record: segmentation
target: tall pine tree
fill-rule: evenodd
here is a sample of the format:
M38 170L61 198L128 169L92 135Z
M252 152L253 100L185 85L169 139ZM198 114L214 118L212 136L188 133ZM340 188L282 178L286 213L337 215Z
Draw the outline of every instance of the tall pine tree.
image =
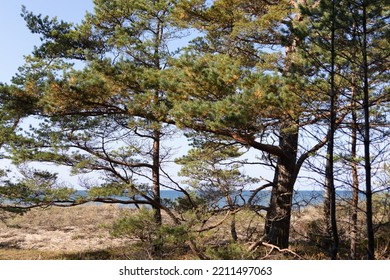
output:
M71 167L74 174L87 174L91 172L102 174L102 182L95 180L87 184L93 197L109 196L115 194L126 194L130 197L129 203L151 205L155 211L155 220L158 225L162 222L161 209L165 209L173 218L174 216L163 204L160 196L162 163L169 155L161 146L162 139L170 137L172 130L168 113L169 105L160 84L160 73L166 66L167 60L175 53L169 49L170 40L177 39L179 34L172 24L171 14L176 1L172 0L150 1L122 1L96 0L94 13L87 13L83 22L76 25L33 14L24 9L23 15L31 32L40 34L43 44L36 49L15 81L24 94L34 96L38 101L39 124L29 132L33 146L14 146L14 162L29 161L51 162Z
M306 76L305 62L300 59L297 48L300 38L291 31L301 19L297 3L282 1L271 3L267 1L235 1L221 0L210 3L205 1L185 1L182 7L183 12L178 14L181 19L197 29L204 35L194 41L191 49L176 62L174 69L169 70L168 76L172 79L170 91L174 106L172 113L176 123L180 126L221 136L260 152L268 163L274 167L274 176L270 204L267 212L264 237L261 241L269 242L282 248L288 248L293 189L301 166L308 157L326 144L326 135L313 144L300 149L299 138L300 128L311 125L323 119L323 114L319 113L313 116L311 107L321 97L308 87L310 76Z

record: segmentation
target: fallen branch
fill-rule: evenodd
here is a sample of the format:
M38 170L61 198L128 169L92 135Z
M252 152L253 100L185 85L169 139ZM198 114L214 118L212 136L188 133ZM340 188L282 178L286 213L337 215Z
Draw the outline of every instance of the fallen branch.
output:
M304 258L299 255L291 250L289 249L282 249L279 247L275 245L271 244L261 241L257 241L257 242L253 244L249 247L249 251L251 252L253 251L260 246L264 246L270 248L270 251L261 259L266 259L267 257L271 255L271 254L275 249L280 252L283 253L287 253L291 254L299 259L303 260Z

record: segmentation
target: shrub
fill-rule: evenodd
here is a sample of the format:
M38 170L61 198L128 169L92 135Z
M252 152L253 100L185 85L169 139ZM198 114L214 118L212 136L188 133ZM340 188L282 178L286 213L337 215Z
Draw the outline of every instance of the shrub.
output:
M188 233L186 227L181 225L168 225L170 224L157 225L154 220L154 214L153 210L143 208L136 212L126 214L115 222L111 231L111 234L115 237L126 237L139 239L139 241L143 244L143 248L153 254L162 257L174 254L183 249L188 238Z
M112 228L111 233L114 237L122 237L137 238L144 242L151 242L155 237L157 230L157 226L153 219L153 211L145 208L141 208L137 213L129 213L125 214L121 217L114 223Z

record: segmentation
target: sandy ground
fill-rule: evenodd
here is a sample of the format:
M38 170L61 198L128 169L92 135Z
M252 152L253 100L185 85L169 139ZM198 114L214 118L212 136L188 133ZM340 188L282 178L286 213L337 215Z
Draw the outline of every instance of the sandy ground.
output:
M40 254L44 258L62 258L69 259L78 258L82 255L86 255L85 259L89 259L89 253L93 259L96 252L96 259L111 258L144 259L149 257L147 249L139 248L132 252L128 248L133 248L136 240L128 238L114 238L109 234L114 222L124 214L132 213L135 211L128 208L121 208L114 205L90 205L64 208L34 209L23 215L11 215L0 210L0 259L40 259ZM291 240L296 243L294 250L307 259L327 259L326 254L319 250L317 245L311 245L305 241L304 236L309 236L310 231L313 237L318 239L318 233L313 225L318 224L321 218L321 209L309 208L302 212L294 214L291 223L292 229ZM378 246L377 255L378 259L389 259L389 240L390 224L382 227L381 232L377 232ZM259 233L262 224L247 213L243 214L236 222L236 226L241 229L242 239L255 227ZM226 223L211 234L203 237L203 243L213 246L213 240L221 240L218 236L229 236L230 223ZM341 232L343 240L348 240L348 222L340 222L340 227L345 226ZM364 223L361 223L361 232L364 232ZM98 255L107 253L109 255Z
M22 216L10 217L0 220L0 248L5 249L29 249L49 251L78 252L123 246L131 242L129 239L121 238L114 238L110 236L109 229L113 221L120 215L121 209L113 207L99 206L84 206L84 208L79 207L62 209L35 209Z
M110 237L107 232L91 231L87 233L85 229L68 227L61 230L53 230L33 227L35 228L23 229L15 229L11 228L5 229L1 229L0 240L0 248L27 249L33 249L53 251L61 251L70 252L81 251L96 250L125 245L128 240Z

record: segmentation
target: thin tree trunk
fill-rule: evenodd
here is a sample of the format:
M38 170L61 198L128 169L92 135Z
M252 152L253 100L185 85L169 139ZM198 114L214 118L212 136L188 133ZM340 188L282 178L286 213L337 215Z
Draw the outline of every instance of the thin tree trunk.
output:
M159 127L158 129L154 129L153 134L153 168L152 172L153 188L153 197L155 202L159 205L161 204L160 181L160 150L161 132ZM161 39L160 37L163 32L163 28L159 20L157 23L155 36L154 39L154 65L155 69L161 70L160 63L160 54L159 49L161 45ZM161 208L155 209L154 219L157 225L161 225L162 223ZM154 103L159 105L159 90L157 89L154 96Z
M231 221L230 225L230 229L231 235L233 240L236 241L238 240L238 237L236 229L236 216L234 212L233 212ZM234 204L230 195L228 191L228 196L227 194L226 199L230 209L234 211Z
M156 206L161 204L160 183L160 133L159 129L154 131L153 150L153 167L152 171L153 189L153 198L155 202ZM161 207L154 207L154 216L155 222L158 226L162 224Z
M370 110L369 97L368 72L367 36L367 1L363 1L363 13L362 17L363 29L362 56L363 54L363 90L364 96L363 100L364 120L364 145L365 167L366 189L366 213L367 235L368 242L367 249L367 258L371 260L375 258L374 253L374 234L372 216L372 195L371 172L370 142L370 115L369 108Z
M336 113L337 107L336 103L337 97L335 85L335 62L336 54L335 45L336 19L337 19L336 15L335 0L333 0L332 3L332 39L332 44L331 48L332 54L331 65L332 63L331 86L331 94L332 98L331 105L331 122L332 144L332 149L334 149L334 136L336 129ZM332 247L332 259L337 259L339 248L339 238L337 225L336 206L336 192L334 182L334 150L332 150L332 156L331 154L332 161L332 165L331 197L331 213L332 235L333 242Z
M357 222L359 195L359 186L358 169L356 160L357 154L357 124L356 101L356 97L357 93L356 92L355 79L352 80L353 85L352 92L352 103L353 101L352 110L352 116L351 139L351 154L352 162L351 160L352 176L352 187L353 191L352 202L352 211L351 220L352 222L350 238L350 256L354 261L357 257Z
M331 58L330 81L330 109L329 132L327 151L325 174L325 187L324 210L326 230L331 240L330 249L330 255L332 259L337 259L338 249L339 244L338 235L336 215L336 200L334 180L334 136L336 128L336 106L335 77L335 59L336 55L335 48L335 23L336 19L335 12L335 0L332 1L331 30Z
M160 167L160 130L154 130L153 135L154 133L153 142L153 166L152 170L153 190L153 195L154 205L161 205L160 184L160 173L159 175ZM160 258L162 253L162 236L159 234L157 234L157 238L154 242L153 247L153 253L156 257ZM154 221L157 226L161 226L162 222L161 207L153 207L154 213Z
M232 218L230 226L231 235L233 240L236 241L238 240L238 237L236 227L236 215L234 212L232 215Z
M339 244L338 230L337 226L336 207L336 199L334 182L333 173L333 161L328 158L327 160L326 169L325 192L324 210L326 225L326 229L329 237L331 241L330 248L330 255L332 259L337 259ZM332 157L330 153L332 153L328 147L328 156Z

